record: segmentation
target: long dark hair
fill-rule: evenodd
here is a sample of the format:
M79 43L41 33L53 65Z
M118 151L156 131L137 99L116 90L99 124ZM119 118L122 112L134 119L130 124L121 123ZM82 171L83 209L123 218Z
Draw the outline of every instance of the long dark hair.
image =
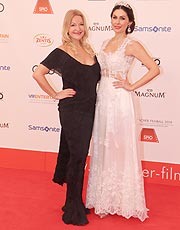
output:
M112 19L112 16L115 10L121 9L126 12L130 22L132 22L130 26L129 25L130 29L130 31L127 27L126 31L126 34L131 33L134 31L135 25L135 20L133 11L131 7L129 6L131 5L124 6L126 5L116 4L112 10L111 15L110 15Z

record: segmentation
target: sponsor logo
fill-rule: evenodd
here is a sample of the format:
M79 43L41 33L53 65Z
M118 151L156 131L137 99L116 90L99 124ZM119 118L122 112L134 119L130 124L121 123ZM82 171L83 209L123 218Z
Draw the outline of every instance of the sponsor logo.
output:
M2 92L0 92L0 100L3 100L4 96Z
M100 25L99 22L94 22L92 26L89 26L89 30L92 31L102 31L100 32L105 31L111 31L112 29L111 25Z
M157 98L164 99L166 94L165 92L154 92L153 89L146 89L148 90L144 92L140 91L134 91L135 95L139 97L150 98Z
M0 41L1 43L5 43L8 42L9 38L9 34L4 34L0 33Z
M152 142L159 143L159 141L156 134L155 130L151 128L143 128L141 131L141 141L146 142Z
M160 66L161 63L160 58L153 58L153 59L158 66ZM143 62L141 65L144 66Z
M55 73L55 70L51 70L47 73L51 75ZM33 73L35 70L38 66L39 65L34 65L32 68Z
M10 66L3 65L5 66L1 65L0 66L0 71L10 71L11 70Z
M31 125L28 125L28 130L34 131L49 132L60 132L60 128L52 127L45 126L33 125L29 124Z
M38 0L35 7L33 14L53 14L53 11L50 3L49 0Z
M163 180L169 180L180 181L180 170L179 172L175 171L173 167L162 166L162 168L158 171L157 171L153 169L154 170L143 169L143 175L145 178L148 177L158 177L162 179Z
M9 128L9 123L0 123L0 128Z
M1 2L0 4L0 13L4 11L5 8L3 4Z
M180 186L180 166L179 164L175 164L162 162L158 162L142 161L143 173L143 175L146 181L151 181L157 183L172 185L176 185ZM169 154L171 154L170 152Z
M155 62L159 67L161 63L160 58L153 58Z
M135 26L134 32L149 32L160 33L165 32L163 33L168 33L172 32L172 28L169 26Z
M35 35L34 39L33 39L35 43L36 44L41 47L45 47L49 46L53 44L53 39L47 34L39 34Z
M31 94L28 94L29 101L32 103L51 103L55 104L59 101L54 99L48 95Z
M172 120L167 120L153 119L149 119L142 118L138 119L138 121L139 125L143 126L158 127L166 127L164 128L168 127L172 127L174 125Z

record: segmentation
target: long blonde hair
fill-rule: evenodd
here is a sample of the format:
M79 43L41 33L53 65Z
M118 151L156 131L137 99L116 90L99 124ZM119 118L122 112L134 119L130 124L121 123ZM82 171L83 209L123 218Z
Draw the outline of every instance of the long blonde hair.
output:
M84 35L80 41L80 42L82 46L90 55L94 56L95 54L93 50L87 40L88 40L88 30L86 21L85 17L82 12L76 9L72 9L68 11L67 11L64 18L62 32L62 41L63 45L66 45L72 48L72 49L76 56L76 49L72 42L71 38L68 33L72 20L74 16L81 16L83 20L84 24L85 31Z

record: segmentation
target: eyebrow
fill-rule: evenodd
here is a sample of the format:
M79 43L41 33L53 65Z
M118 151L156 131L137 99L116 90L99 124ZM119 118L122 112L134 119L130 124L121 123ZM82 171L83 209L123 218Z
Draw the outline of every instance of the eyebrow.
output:
M127 17L127 15L125 14L121 15L119 17ZM114 12L112 16L114 16L118 17L117 13L116 15Z
M80 23L84 23L84 21L77 22L71 21L71 25L73 23L77 24Z

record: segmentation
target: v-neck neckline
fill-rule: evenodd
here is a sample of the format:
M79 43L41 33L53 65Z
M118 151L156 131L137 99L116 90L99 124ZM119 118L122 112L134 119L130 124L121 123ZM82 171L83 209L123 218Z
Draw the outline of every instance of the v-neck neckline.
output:
M111 39L107 40L107 41L103 49L102 49L104 53L108 55L109 54L114 54L122 48L126 41L127 41L128 37L126 37L125 39L124 37L123 43L122 41L121 45L119 45L115 51L105 51L105 49L108 44L110 40Z

